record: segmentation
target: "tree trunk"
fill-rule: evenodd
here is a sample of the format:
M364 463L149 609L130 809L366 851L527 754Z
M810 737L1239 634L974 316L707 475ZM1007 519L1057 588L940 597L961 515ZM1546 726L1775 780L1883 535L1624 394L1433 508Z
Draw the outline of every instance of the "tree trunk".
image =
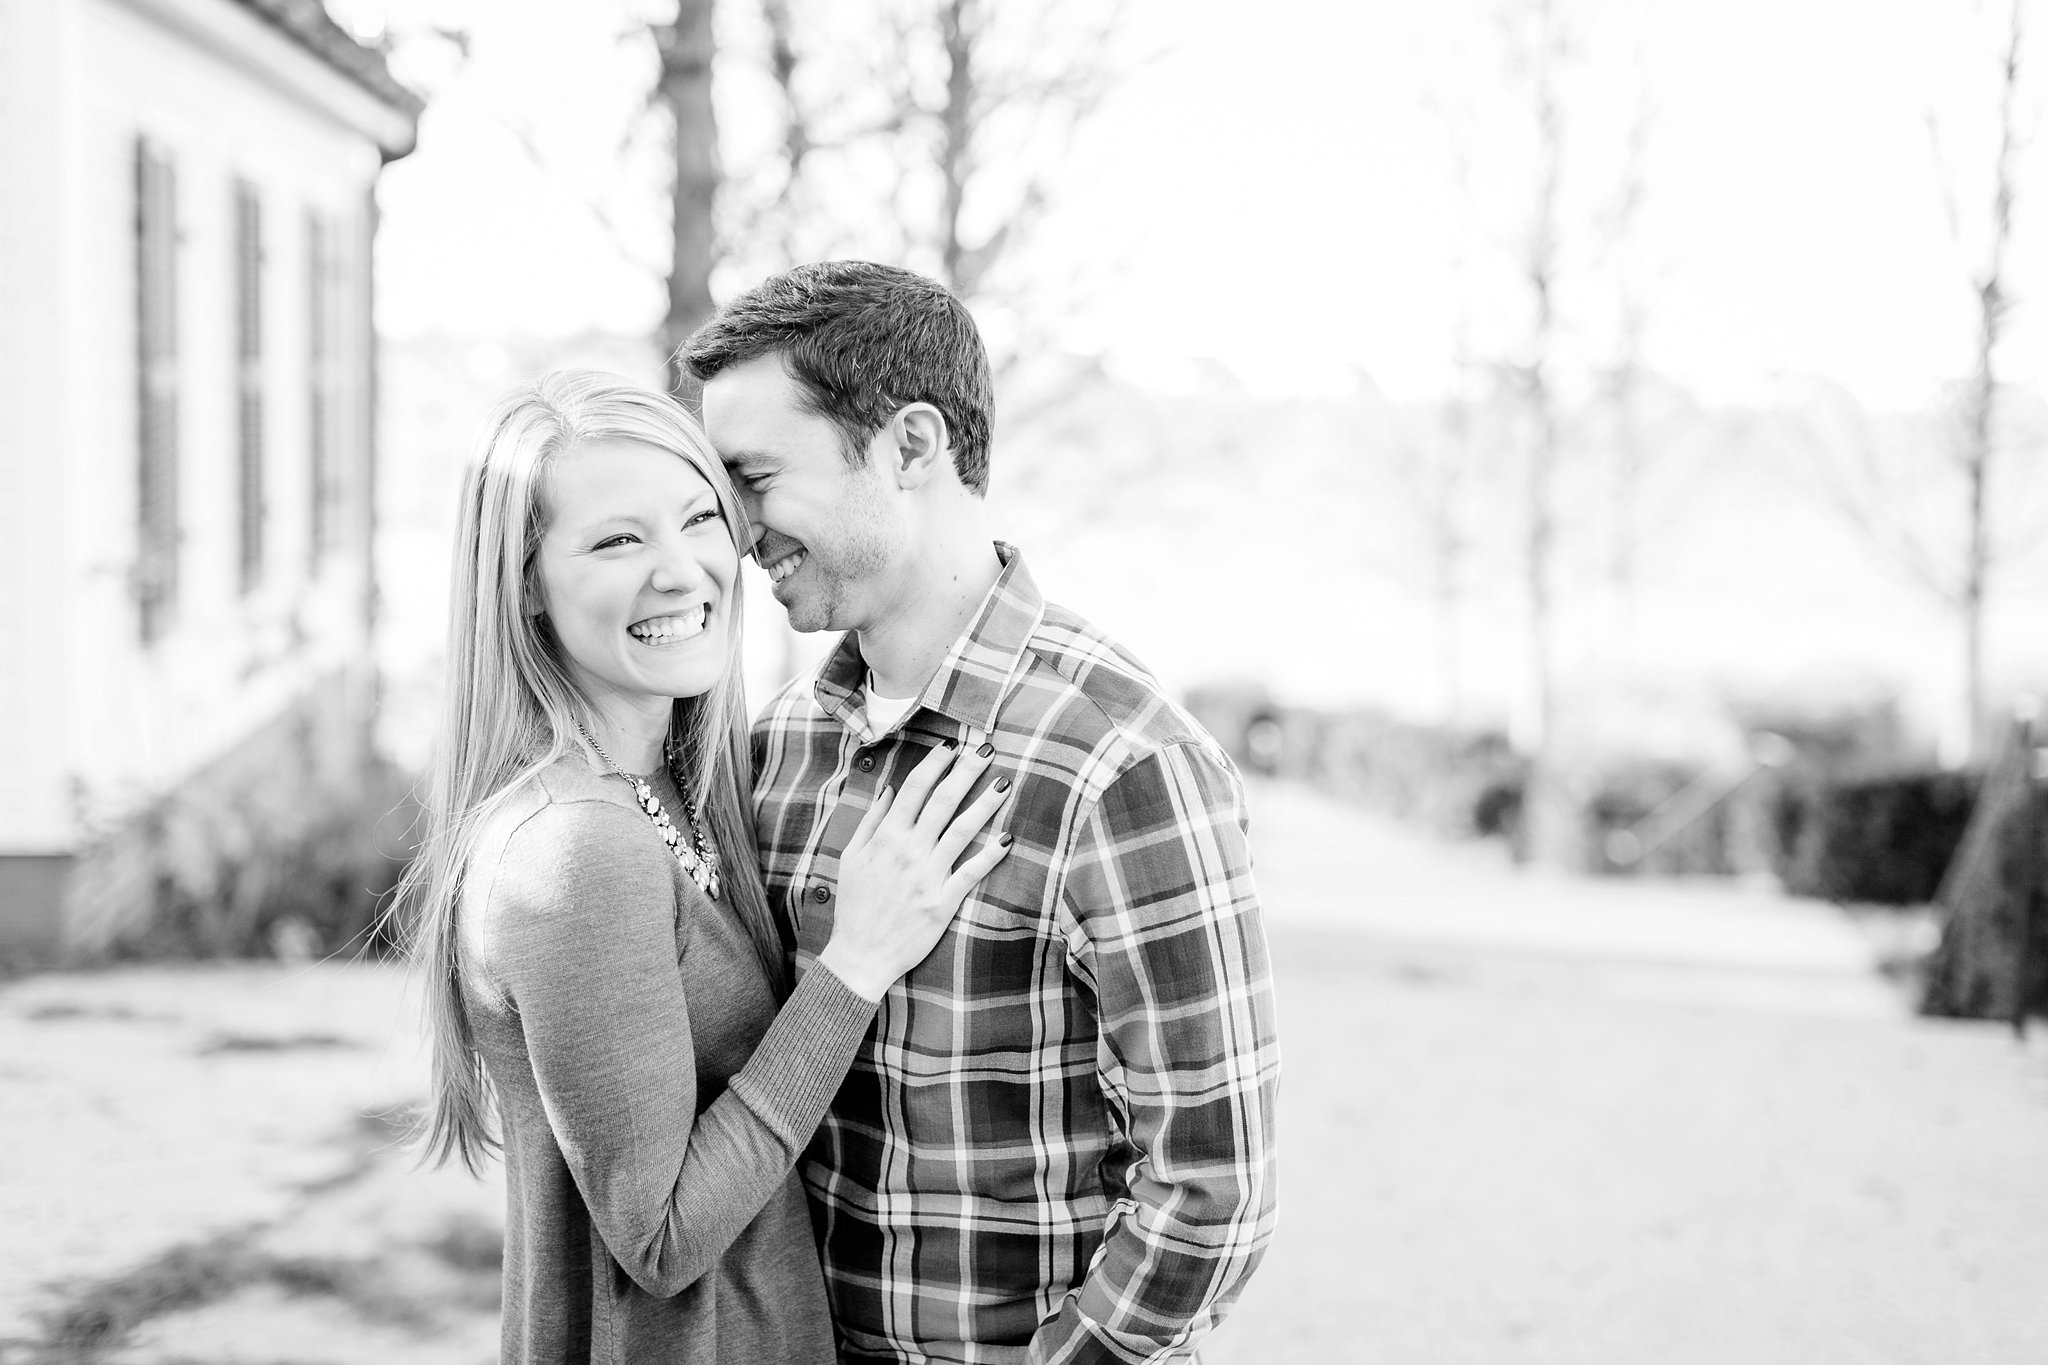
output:
M942 36L947 62L947 98L941 114L941 142L939 159L943 196L940 236L941 278L948 288L965 298L979 282L960 231L967 182L972 173L972 142L976 127L974 54L978 0L948 0L941 13Z
M1542 10L1535 52L1534 93L1540 164L1523 270L1533 307L1523 385L1529 423L1529 447L1525 469L1523 567L1528 639L1527 707L1520 742L1524 753L1540 765L1553 739L1552 575L1556 527L1555 490L1559 452L1558 420L1551 373L1556 327L1557 219L1563 145L1562 113L1555 83L1557 34L1555 15L1547 4Z
M1537 128L1539 167L1523 269L1533 311L1523 383L1529 438L1523 495L1523 569L1526 619L1525 704L1514 739L1527 764L1524 798L1514 851L1518 859L1569 860L1574 856L1571 806L1554 763L1555 728L1553 579L1556 532L1556 483L1560 453L1560 430L1552 372L1557 326L1558 206L1564 144L1563 114L1556 83L1561 34L1553 5L1541 6L1533 54L1533 104Z
M713 213L720 173L712 84L714 0L679 0L675 24L656 30L661 62L659 98L671 116L674 133L673 235L667 311L659 333L672 387L694 411L699 389L676 359L680 345L715 312L709 280L719 254Z
M1978 312L1977 352L1969 396L1963 461L1967 482L1967 549L1958 601L1964 652L1963 706L1970 762L1982 761L1988 744L1985 719L1984 613L1994 561L1989 494L1997 433L1995 422L1998 383L1995 365L2005 311L2004 272L2011 231L2017 142L2015 121L2022 38L2022 0L2012 0L2006 48L2001 65L2000 139L1994 172L1989 245L1982 275L1975 281Z
M1962 732L1967 738L1967 762L1982 761L1986 748L1983 617L1992 561L1988 493L1994 451L1995 349L1999 340L2001 307L1998 295L1998 258L2002 256L2003 238L2001 233L1994 249L1994 265L1985 283L1979 288L1980 310L1978 353L1969 396L1963 463L1967 486L1966 499L1967 531L1963 571L1957 599L1963 650Z

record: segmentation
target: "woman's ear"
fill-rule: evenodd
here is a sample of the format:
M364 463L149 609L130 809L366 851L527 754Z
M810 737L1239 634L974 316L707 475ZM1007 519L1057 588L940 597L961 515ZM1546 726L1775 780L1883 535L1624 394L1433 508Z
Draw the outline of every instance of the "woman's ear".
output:
M945 417L934 405L920 402L908 405L897 412L891 420L890 435L894 450L895 474L899 486L907 488L920 486L943 468L951 469L949 433Z

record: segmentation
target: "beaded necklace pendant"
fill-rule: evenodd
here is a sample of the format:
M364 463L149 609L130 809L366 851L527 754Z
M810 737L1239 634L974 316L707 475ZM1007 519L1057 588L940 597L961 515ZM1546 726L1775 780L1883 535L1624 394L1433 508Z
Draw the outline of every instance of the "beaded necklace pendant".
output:
M685 799L685 815L690 828L690 837L687 842L677 829L650 784L642 778L624 771L579 723L579 733L612 772L627 781L633 788L638 805L679 864L707 897L717 900L720 884L718 854L706 838L698 813ZM679 790L683 787L676 773L676 758L672 742L664 747L664 761Z
M632 785L639 805L682 868L709 898L718 898L720 882L718 857L705 838L702 826L694 811L684 808L690 828L690 837L687 842L676 828L650 785L643 778L622 773Z

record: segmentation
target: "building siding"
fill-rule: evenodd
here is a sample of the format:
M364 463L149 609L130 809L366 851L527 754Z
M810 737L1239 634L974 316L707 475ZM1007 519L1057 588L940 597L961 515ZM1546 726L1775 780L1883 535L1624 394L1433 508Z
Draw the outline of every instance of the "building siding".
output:
M66 239L64 157L73 130L63 96L75 24L64 0L12 0L0 5L0 220L0 774L0 854L55 854L69 847L71 831L62 730L66 722L65 653L67 601L61 589L67 555L63 524L68 416L63 402L60 355L69 331L58 273L50 268Z
M0 166L11 192L0 198L0 772L0 859L72 857L71 895L96 907L66 927L67 942L87 948L147 891L108 850L201 774L242 774L234 760L253 745L290 769L310 750L259 737L316 730L317 750L346 759L367 741L371 667L367 370L355 364L336 380L331 442L336 495L334 545L311 572L306 246L292 226L316 211L334 225L339 262L354 287L367 275L366 205L383 158L370 136L290 92L282 76L251 71L246 50L230 61L160 20L160 5L111 0L10 0L0 7ZM135 588L142 548L138 447L137 146L162 147L176 175L176 599L159 632L145 640ZM237 183L259 196L264 229L256 385L247 384L237 305ZM261 462L261 574L245 573L244 452ZM345 304L335 325L340 356L368 356L362 312ZM308 59L285 33L267 34L282 72L298 74ZM20 915L18 894L0 897L0 951ZM243 399L254 386L266 396L254 411Z

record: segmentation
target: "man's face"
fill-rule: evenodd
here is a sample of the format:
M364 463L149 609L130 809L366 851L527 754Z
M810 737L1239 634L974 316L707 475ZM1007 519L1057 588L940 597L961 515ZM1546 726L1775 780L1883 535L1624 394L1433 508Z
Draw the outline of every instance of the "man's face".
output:
M801 392L778 355L770 354L726 369L706 383L702 397L706 433L726 465L754 526L756 558L770 577L774 593L798 631L864 629L887 607L886 576L906 538L901 514L874 450L884 443L879 437L860 467L847 464L840 431L828 419L804 409Z

